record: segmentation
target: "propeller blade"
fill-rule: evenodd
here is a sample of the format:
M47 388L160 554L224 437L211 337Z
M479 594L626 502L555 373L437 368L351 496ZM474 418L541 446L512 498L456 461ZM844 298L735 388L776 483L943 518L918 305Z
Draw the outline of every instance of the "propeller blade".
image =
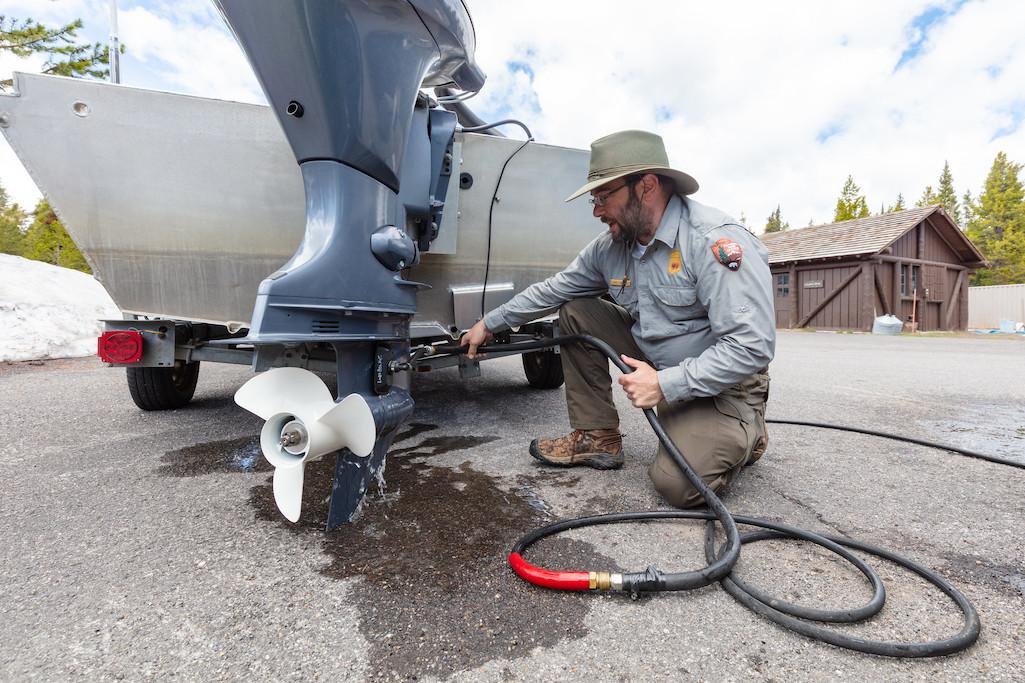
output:
M297 465L288 467L276 467L273 476L273 493L276 505L284 517L293 523L298 521L301 512L305 462L299 461Z
M335 450L345 447L363 459L374 451L374 444L377 440L377 427L374 421L374 416L366 399L358 394L349 394L320 417L317 422L328 427L337 434L341 442L328 450Z
M245 383L236 393L234 398L238 405L266 420L276 414L288 412L306 419L314 419L334 404L331 392L319 377L308 370L287 367L272 369L257 375Z

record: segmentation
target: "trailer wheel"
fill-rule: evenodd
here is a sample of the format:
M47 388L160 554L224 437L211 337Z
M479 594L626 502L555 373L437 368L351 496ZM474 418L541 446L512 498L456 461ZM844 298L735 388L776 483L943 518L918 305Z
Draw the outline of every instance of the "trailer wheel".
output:
M534 351L521 355L525 375L530 386L539 389L554 389L560 387L564 382L564 376L560 356L551 350Z
M197 384L200 361L188 362L176 360L174 367L127 367L127 378L130 394L136 405L143 410L150 411L175 409L185 406L193 397Z

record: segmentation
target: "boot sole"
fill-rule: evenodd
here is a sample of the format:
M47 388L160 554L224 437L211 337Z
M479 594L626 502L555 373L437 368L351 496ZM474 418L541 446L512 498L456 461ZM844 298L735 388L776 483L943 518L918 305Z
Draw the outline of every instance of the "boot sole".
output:
M620 469L624 463L622 453L617 455L602 453L582 454L579 459L574 462L561 462L549 459L540 452L536 438L530 444L529 449L530 455L539 461L550 466L561 467L587 466L597 470L609 470Z

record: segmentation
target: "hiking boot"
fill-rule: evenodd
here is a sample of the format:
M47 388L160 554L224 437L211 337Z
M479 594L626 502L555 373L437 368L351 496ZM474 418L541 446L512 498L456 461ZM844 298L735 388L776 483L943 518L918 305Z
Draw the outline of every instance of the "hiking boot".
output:
M531 442L529 449L531 455L538 460L550 465L566 467L582 465L601 470L622 468L624 459L622 448L622 436L616 429L599 429L597 430L577 430L566 436L554 439L536 439Z

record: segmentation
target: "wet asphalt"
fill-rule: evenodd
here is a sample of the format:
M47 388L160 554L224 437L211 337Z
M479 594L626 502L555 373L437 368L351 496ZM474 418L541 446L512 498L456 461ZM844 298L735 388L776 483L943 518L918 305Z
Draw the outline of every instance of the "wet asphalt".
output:
M964 654L903 662L848 652L783 631L740 606L716 586L633 601L622 595L554 593L526 585L508 570L504 556L521 533L563 517L663 507L644 474L656 444L642 416L619 395L628 464L614 472L544 469L527 454L529 439L568 431L562 392L529 389L516 358L485 362L482 377L462 383L451 369L416 377L416 411L391 448L383 491L374 491L357 522L332 533L322 531L333 465L329 457L308 467L303 515L295 525L279 517L272 501L269 467L258 453L259 420L234 405L231 394L251 375L246 367L204 365L195 401L179 411L143 414L130 402L123 374L90 358L0 365L2 495L0 499L0 553L4 590L0 638L0 680L530 680L643 681L650 680L1025 680L1025 471L862 435L775 425L767 455L736 481L724 499L737 512L874 542L922 562L954 582L977 606L984 626L978 643ZM769 416L834 422L891 431L1025 460L1025 339L987 337L876 337L850 334L782 332L773 366ZM651 563L669 572L701 564L701 526L682 522L581 529L543 542L528 551L531 562L553 568L640 571ZM857 573L805 543L771 541L745 547L737 573L786 599L821 606L861 605L870 594ZM887 607L871 622L837 628L865 637L911 641L946 637L961 628L957 609L941 593L894 565L871 559L888 585Z

